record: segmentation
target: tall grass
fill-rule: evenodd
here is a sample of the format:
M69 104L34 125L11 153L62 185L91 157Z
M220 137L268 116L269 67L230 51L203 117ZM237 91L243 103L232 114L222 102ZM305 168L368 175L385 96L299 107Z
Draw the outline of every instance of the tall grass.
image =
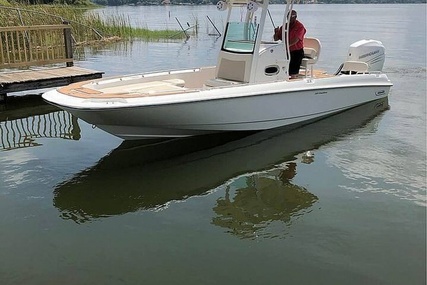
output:
M116 15L105 17L95 13L86 13L89 8L82 8L65 5L29 5L15 4L12 6L0 6L0 26L46 25L59 24L66 21L72 26L72 34L76 43L81 44L103 41L143 39L149 41L164 41L185 38L186 35L176 30L152 30L132 27L130 23L130 19L123 15Z

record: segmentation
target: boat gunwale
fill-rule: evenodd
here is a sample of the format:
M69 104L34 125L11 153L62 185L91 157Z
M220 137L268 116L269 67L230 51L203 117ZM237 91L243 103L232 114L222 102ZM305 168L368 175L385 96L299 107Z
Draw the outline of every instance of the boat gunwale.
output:
M71 104L59 104L52 102L54 104L71 110L83 110L98 111L102 112L107 110L111 111L123 109L144 108L148 107L167 106L183 104L215 101L220 100L232 100L237 97L224 97L206 98L200 97L196 99L190 100L170 102L156 102L141 104L132 104L132 102L124 101L119 100L125 98L112 97L110 98L90 98L79 103L85 103L83 104L91 103L96 104L89 107L81 105ZM383 87L390 88L394 85L390 82L384 82L384 84L355 85L349 86L332 86L323 88L322 92L319 96L323 95L323 92L327 90L340 89L359 88L363 87L367 88L378 87ZM268 94L271 95L284 95L287 93L299 93L309 91L319 92L319 89L314 88L312 89L296 89L284 90ZM246 94L239 97L239 98L259 96L264 96L267 94ZM388 91L385 96L379 96L372 99L375 100L390 96ZM109 103L122 103L120 106ZM68 95L60 94L64 97ZM102 103L102 106L98 105Z
M328 74L323 71L317 70L314 77L306 77L303 75L297 79L278 81L265 82L255 83L257 84L242 83L224 86L212 87L190 88L176 88L172 90L160 90L162 91L152 93L148 92L121 92L105 93L101 91L83 86L90 84L94 84L99 81L95 81L87 82L89 81L77 82L57 89L57 92L70 97L91 100L100 100L100 102L104 99L132 99L152 97L178 95L182 94L197 93L205 91L223 90L231 88L244 87L262 84L291 83L300 82L305 82L309 83L313 81L335 78L342 76L364 76L368 75L370 76L374 75L378 76L378 74L373 73L349 75L338 75ZM296 91L306 91L312 88L305 88L301 90L296 90L292 88L288 90L281 90L270 94L284 93ZM392 86L392 83L388 81L388 83L378 85L378 83L374 84L369 84L363 83L362 86L372 86L376 85L381 86ZM334 88L343 88L346 86L336 86L328 87L324 87L329 89ZM243 96L251 96L264 95L266 94L247 94ZM212 100L217 98L206 98L206 100ZM348 86L349 87L357 86L356 85ZM202 97L198 99L203 99Z

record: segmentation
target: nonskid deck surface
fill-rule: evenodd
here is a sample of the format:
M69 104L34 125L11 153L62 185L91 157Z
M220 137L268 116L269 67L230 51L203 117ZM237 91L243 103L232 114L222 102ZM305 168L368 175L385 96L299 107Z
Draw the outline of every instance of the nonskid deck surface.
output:
M140 94L146 94L147 96L151 95L155 95L159 93L185 91L185 81L180 79L170 79L168 80L164 80L152 81L141 83L132 84L124 86L125 85L119 85L114 87L104 88L102 90L103 93L117 93L124 92Z
M189 89L184 87L184 80L160 80L158 81L143 82L125 85L119 85L111 87L96 89L87 87L89 83L85 82L77 83L60 88L59 92L70 96L82 98L110 98L115 97L130 98L169 94L180 93L184 92Z
M90 83L86 82L79 82L60 88L59 92L63 94L76 97L89 99L87 98L132 98L163 95L180 94L182 93L197 90L193 88L185 88L185 81L181 79L167 79L165 80L158 80L146 82L138 82L131 84L123 85L125 84L118 84L115 86L111 86L104 88L99 88L97 89L89 87ZM335 76L320 70L314 70L313 78L326 78ZM290 81L297 81L305 79L305 74L300 73L299 77Z

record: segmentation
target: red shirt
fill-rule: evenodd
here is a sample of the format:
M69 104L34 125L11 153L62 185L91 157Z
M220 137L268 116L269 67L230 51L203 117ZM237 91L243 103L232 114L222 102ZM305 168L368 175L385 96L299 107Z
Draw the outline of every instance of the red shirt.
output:
M295 44L289 47L290 52L291 51L303 49L304 45L304 42L303 42L306 31L306 30L303 24L297 20L295 20L295 23L290 27L289 36L290 36L289 41L290 43L293 39L298 38L298 42ZM274 39L277 40L282 40L282 26L275 32Z

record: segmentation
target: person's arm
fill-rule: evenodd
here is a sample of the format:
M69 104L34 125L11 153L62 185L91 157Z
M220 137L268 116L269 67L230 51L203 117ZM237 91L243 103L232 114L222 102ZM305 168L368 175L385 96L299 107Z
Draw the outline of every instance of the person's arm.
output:
M300 26L292 33L293 37L293 38L289 40L289 46L292 46L296 44L300 41L303 41L305 34L305 28L304 26Z
M290 39L289 46L292 46L299 42L300 39L297 37L295 38L291 40Z

